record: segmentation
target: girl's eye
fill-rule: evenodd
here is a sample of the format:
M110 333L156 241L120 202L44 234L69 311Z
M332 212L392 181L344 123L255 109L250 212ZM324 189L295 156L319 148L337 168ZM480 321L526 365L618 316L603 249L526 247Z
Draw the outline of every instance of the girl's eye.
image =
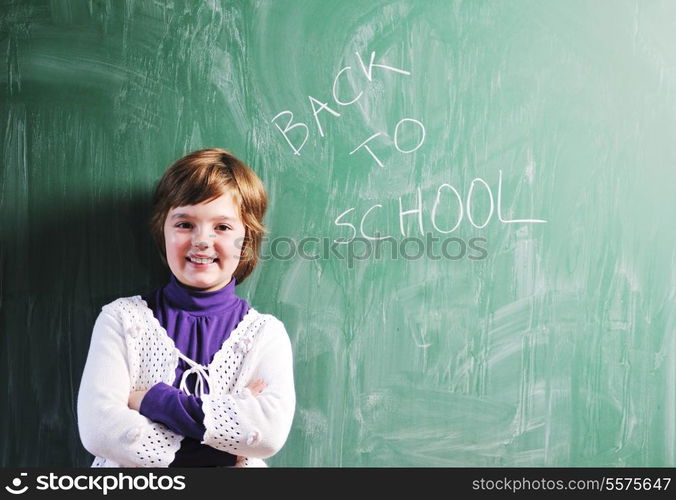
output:
M177 224L176 225L175 227L182 229L189 229L191 228L191 224L188 222L181 222Z
M222 224L217 226L217 229L221 231L226 231L230 229L230 227L224 224Z

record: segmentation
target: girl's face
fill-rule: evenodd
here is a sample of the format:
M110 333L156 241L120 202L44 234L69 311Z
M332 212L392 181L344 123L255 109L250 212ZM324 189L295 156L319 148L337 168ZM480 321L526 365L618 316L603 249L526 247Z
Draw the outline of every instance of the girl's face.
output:
M197 204L173 208L168 212L164 227L165 248L168 265L179 282L188 287L203 291L213 291L221 289L229 283L239 263L243 241L245 234L245 228L239 216L239 209L230 193L226 193L210 201Z

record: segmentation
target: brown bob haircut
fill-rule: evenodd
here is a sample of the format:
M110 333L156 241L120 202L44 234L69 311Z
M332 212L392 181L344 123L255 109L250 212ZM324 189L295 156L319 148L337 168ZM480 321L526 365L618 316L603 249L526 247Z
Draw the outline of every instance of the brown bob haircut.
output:
M267 194L261 181L252 169L226 150L220 149L203 149L191 153L176 161L164 174L155 191L150 222L151 232L160 252L163 262L167 265L164 232L164 226L167 215L171 209L181 206L193 205L212 200L226 193L232 194L235 202L239 209L239 215L245 227L245 236L239 264L233 274L237 284L241 284L254 269L258 261L263 236L265 232L263 220L267 206Z

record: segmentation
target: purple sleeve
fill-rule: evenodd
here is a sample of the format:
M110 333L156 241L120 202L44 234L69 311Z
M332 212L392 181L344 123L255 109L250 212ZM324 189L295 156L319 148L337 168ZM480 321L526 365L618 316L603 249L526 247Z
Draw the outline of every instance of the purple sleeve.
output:
M144 396L139 409L139 413L152 420L162 423L175 433L201 441L205 432L205 428L203 424L204 414L202 410L202 402L200 398L186 395L183 391L167 384L160 382L150 388Z

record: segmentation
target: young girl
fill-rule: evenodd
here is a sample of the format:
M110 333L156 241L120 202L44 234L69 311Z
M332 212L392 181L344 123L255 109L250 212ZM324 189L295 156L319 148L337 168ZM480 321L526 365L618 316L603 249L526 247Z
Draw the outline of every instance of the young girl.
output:
M104 306L96 321L78 395L77 407L79 431L84 447L96 457L92 467L173 467L266 465L262 460L281 449L290 431L295 405L291 345L283 324L271 315L261 314L234 293L235 285L243 282L256 266L264 228L263 219L267 204L265 189L253 170L222 149L205 149L189 154L170 167L161 179L154 197L151 230L171 274L169 284L146 295L121 298Z

